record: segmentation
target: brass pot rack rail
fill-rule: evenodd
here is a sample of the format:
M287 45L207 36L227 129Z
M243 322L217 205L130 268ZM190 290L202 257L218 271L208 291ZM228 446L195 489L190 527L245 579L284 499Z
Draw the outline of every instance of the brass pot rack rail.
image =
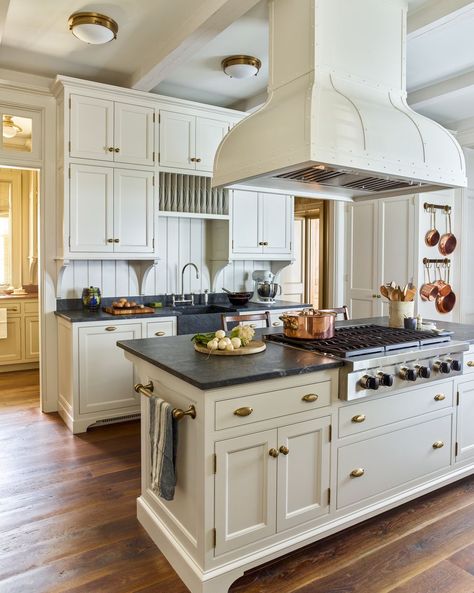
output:
M196 410L194 405L190 405L187 410L183 410L179 408L174 408L172 411L173 419L180 420L189 415L192 419L196 419ZM153 397L155 394L153 393L154 387L153 382L151 381L145 385L139 383L134 386L135 392L139 393L149 398Z
M443 264L444 266L448 266L451 264L451 260L448 258L435 259L427 258L423 258L423 263L425 266L431 264Z
M447 205L441 205L430 203L425 202L424 205L424 210L430 212L431 212L436 209L437 210L441 210L445 212L447 214L451 214L451 210L452 210L451 206Z

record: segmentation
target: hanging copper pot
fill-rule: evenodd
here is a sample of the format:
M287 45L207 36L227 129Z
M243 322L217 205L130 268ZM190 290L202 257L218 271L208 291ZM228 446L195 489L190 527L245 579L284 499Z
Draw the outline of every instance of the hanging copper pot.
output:
M432 247L437 245L440 239L440 235L436 227L436 212L433 206L430 210L431 219L431 228L425 235L425 243L428 247Z
M457 245L457 240L455 236L452 232L451 223L451 210L447 208L446 212L447 220L447 229L446 233L442 235L439 241L438 248L440 253L444 256L450 255L455 249Z

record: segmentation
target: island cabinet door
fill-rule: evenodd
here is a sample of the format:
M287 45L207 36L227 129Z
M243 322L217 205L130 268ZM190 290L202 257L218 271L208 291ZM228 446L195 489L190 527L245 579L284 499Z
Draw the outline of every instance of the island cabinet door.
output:
M458 385L458 391L459 405L457 409L457 450L456 461L463 461L474 456L474 432L473 428L474 424L474 381L469 381Z
M278 472L277 513L277 531L281 531L315 519L329 512L330 446L330 417L325 417L292 425L278 429Z
M278 457L270 454L277 455L277 430L271 430L218 442L214 446L217 457L215 500L216 556L252 543L274 534L276 530L276 488Z

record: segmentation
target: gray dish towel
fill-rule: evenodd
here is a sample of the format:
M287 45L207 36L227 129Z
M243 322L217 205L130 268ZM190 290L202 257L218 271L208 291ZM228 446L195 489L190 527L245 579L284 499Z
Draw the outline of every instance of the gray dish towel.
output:
M165 500L173 500L175 491L176 481L177 422L172 413L173 408L170 404L157 396L150 397L150 431L149 433L151 445L151 486L152 490Z

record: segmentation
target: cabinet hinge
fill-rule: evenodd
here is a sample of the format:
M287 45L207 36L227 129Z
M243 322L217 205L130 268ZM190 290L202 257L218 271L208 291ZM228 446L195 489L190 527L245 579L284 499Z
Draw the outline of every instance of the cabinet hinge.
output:
M158 118L158 123L161 123L161 113L159 113Z
M160 160L161 154L162 153L158 152L158 163L160 163Z
M153 162L155 162L155 153L153 150L152 157Z
M69 167L68 170L68 178L71 179L71 171Z
M232 249L234 249L234 240L232 240Z
M68 243L70 249L71 246L71 238L69 234L68 239Z
M217 533L216 528L213 528L212 533L212 547L215 548L216 548L217 540Z
M459 406L460 400L460 395L459 391L457 391L456 400L456 406Z
M153 122L154 124L156 120L155 113L153 113Z
M155 249L155 238L153 238L152 241L152 248Z
M329 442L332 442L332 425L329 425Z
M216 474L217 472L217 456L215 453L213 456L213 474Z
M228 124L228 132L230 132L231 128L230 124L229 126Z
M68 142L69 152L71 152L71 141Z
M328 505L330 505L331 501L331 488L328 488Z
M155 177L153 174L152 185L155 186Z
M458 442L456 442L455 445L455 457L459 456L458 455Z
M290 252L292 249L292 243L290 240Z
M69 109L71 109L72 101L70 96L68 101Z

